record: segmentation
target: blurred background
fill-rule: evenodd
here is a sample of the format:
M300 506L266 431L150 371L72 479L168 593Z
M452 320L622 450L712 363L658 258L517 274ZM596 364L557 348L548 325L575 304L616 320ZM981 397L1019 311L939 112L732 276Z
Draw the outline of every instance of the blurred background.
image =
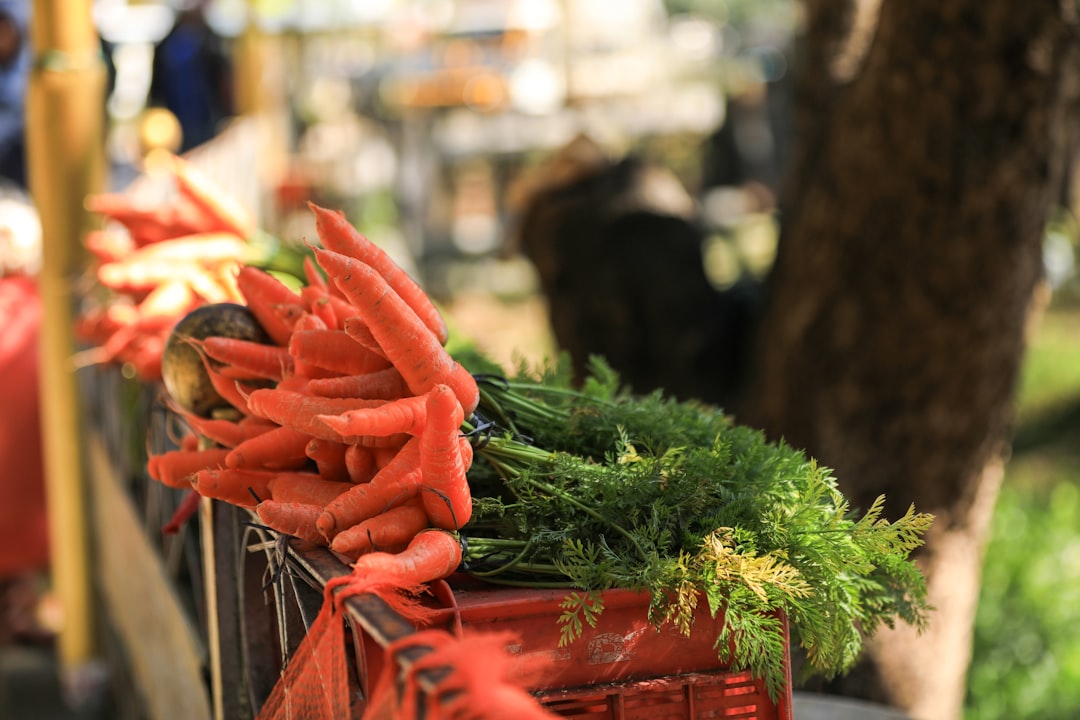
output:
M521 234L523 219L543 189L635 156L651 171L590 192L590 208L614 212L624 204L680 209L701 236L706 279L714 289L754 288L770 268L782 217L778 207L788 157L793 34L798 18L794 2L781 0L620 0L616 14L605 0L213 0L205 2L97 0L93 14L109 72L106 108L108 183L115 190L138 184L157 147L197 155L221 185L256 212L262 230L282 245L298 247L315 234L307 201L342 210L356 226L411 269L443 307L453 327L506 364L544 359L560 347L544 290L543 260ZM1025 362L1015 443L988 548L965 711L968 718L1068 717L1080 713L1080 425L1080 299L1075 270L1076 208L1064 205L1044 238L1051 301Z

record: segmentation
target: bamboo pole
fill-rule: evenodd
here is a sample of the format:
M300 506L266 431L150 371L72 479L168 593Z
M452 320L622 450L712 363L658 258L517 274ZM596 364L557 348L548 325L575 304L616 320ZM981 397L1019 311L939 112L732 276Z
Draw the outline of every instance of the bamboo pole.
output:
M91 585L90 547L80 405L77 384L69 363L74 347L72 331L75 309L73 281L83 268L81 240L90 220L83 206L86 194L101 189L105 170L103 137L105 70L91 14L92 0L34 0L31 34L35 57L28 88L26 129L29 190L41 216L44 254L40 280L44 317L41 335L41 393L46 492L48 499L53 590L62 607L63 620L58 637L58 655L65 687L70 692L85 688L90 676L85 671L96 667L95 613ZM72 697L75 702L91 698Z

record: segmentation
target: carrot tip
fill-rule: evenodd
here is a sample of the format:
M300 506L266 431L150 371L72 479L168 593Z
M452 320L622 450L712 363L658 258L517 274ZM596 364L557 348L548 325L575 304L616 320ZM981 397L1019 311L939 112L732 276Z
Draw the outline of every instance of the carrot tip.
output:
M316 527L321 534L330 542L336 533L336 520L332 512L324 511L319 517L316 522Z
M339 416L333 415L317 415L312 419L318 423L343 436L348 429L348 422Z

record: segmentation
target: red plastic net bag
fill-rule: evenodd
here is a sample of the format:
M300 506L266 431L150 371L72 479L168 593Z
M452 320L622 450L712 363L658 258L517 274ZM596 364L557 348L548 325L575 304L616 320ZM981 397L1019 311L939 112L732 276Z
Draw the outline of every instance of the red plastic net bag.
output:
M417 586L403 587L400 580L392 575L367 572L362 576L356 572L331 580L325 585L323 606L258 714L258 720L346 720L351 717L350 694L345 646L344 601L353 595L366 593L377 594L397 613L417 624L423 624L430 610L422 607L417 597L424 588Z
M343 634L344 630L342 613L328 596L322 608L259 713L260 720L313 719L344 719L349 717L348 678Z
M526 689L548 664L545 660L511 656L505 648L517 639L516 634L503 632L478 633L459 638L441 629L429 629L417 632L390 645L386 654L392 659L404 651L420 649L424 654L409 665L407 671L402 675L398 662L387 662L362 720L554 720L557 716L545 710ZM428 671L429 685L423 688L420 676Z

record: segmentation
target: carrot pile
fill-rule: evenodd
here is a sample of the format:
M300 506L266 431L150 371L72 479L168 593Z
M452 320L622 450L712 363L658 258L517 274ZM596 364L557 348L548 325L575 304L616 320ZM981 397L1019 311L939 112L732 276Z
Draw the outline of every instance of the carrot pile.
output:
M77 338L90 347L76 358L78 364L116 363L130 366L138 378L153 382L161 378L161 354L172 327L184 314L203 304L241 300L235 276L249 249L246 240L254 228L205 178L184 159L172 155L167 166L176 187L168 203L143 208L131 195L119 192L96 194L86 198L86 208L104 218L104 228L89 232L83 242L93 259L95 284L100 291L80 310L75 329Z
M320 243L305 260L305 286L297 292L260 268L242 266L235 277L239 296L272 340L269 345L215 336L197 342L216 389L237 409L236 419L208 419L181 413L195 434L213 442L212 450L192 444L149 458L149 476L167 485L251 509L268 528L328 548L360 569L389 573L412 583L425 583L451 574L461 562L461 548L455 533L471 519L472 499L466 477L474 453L461 428L480 400L476 380L446 350L447 329L441 314L421 288L383 250L359 233L340 214L311 204Z

